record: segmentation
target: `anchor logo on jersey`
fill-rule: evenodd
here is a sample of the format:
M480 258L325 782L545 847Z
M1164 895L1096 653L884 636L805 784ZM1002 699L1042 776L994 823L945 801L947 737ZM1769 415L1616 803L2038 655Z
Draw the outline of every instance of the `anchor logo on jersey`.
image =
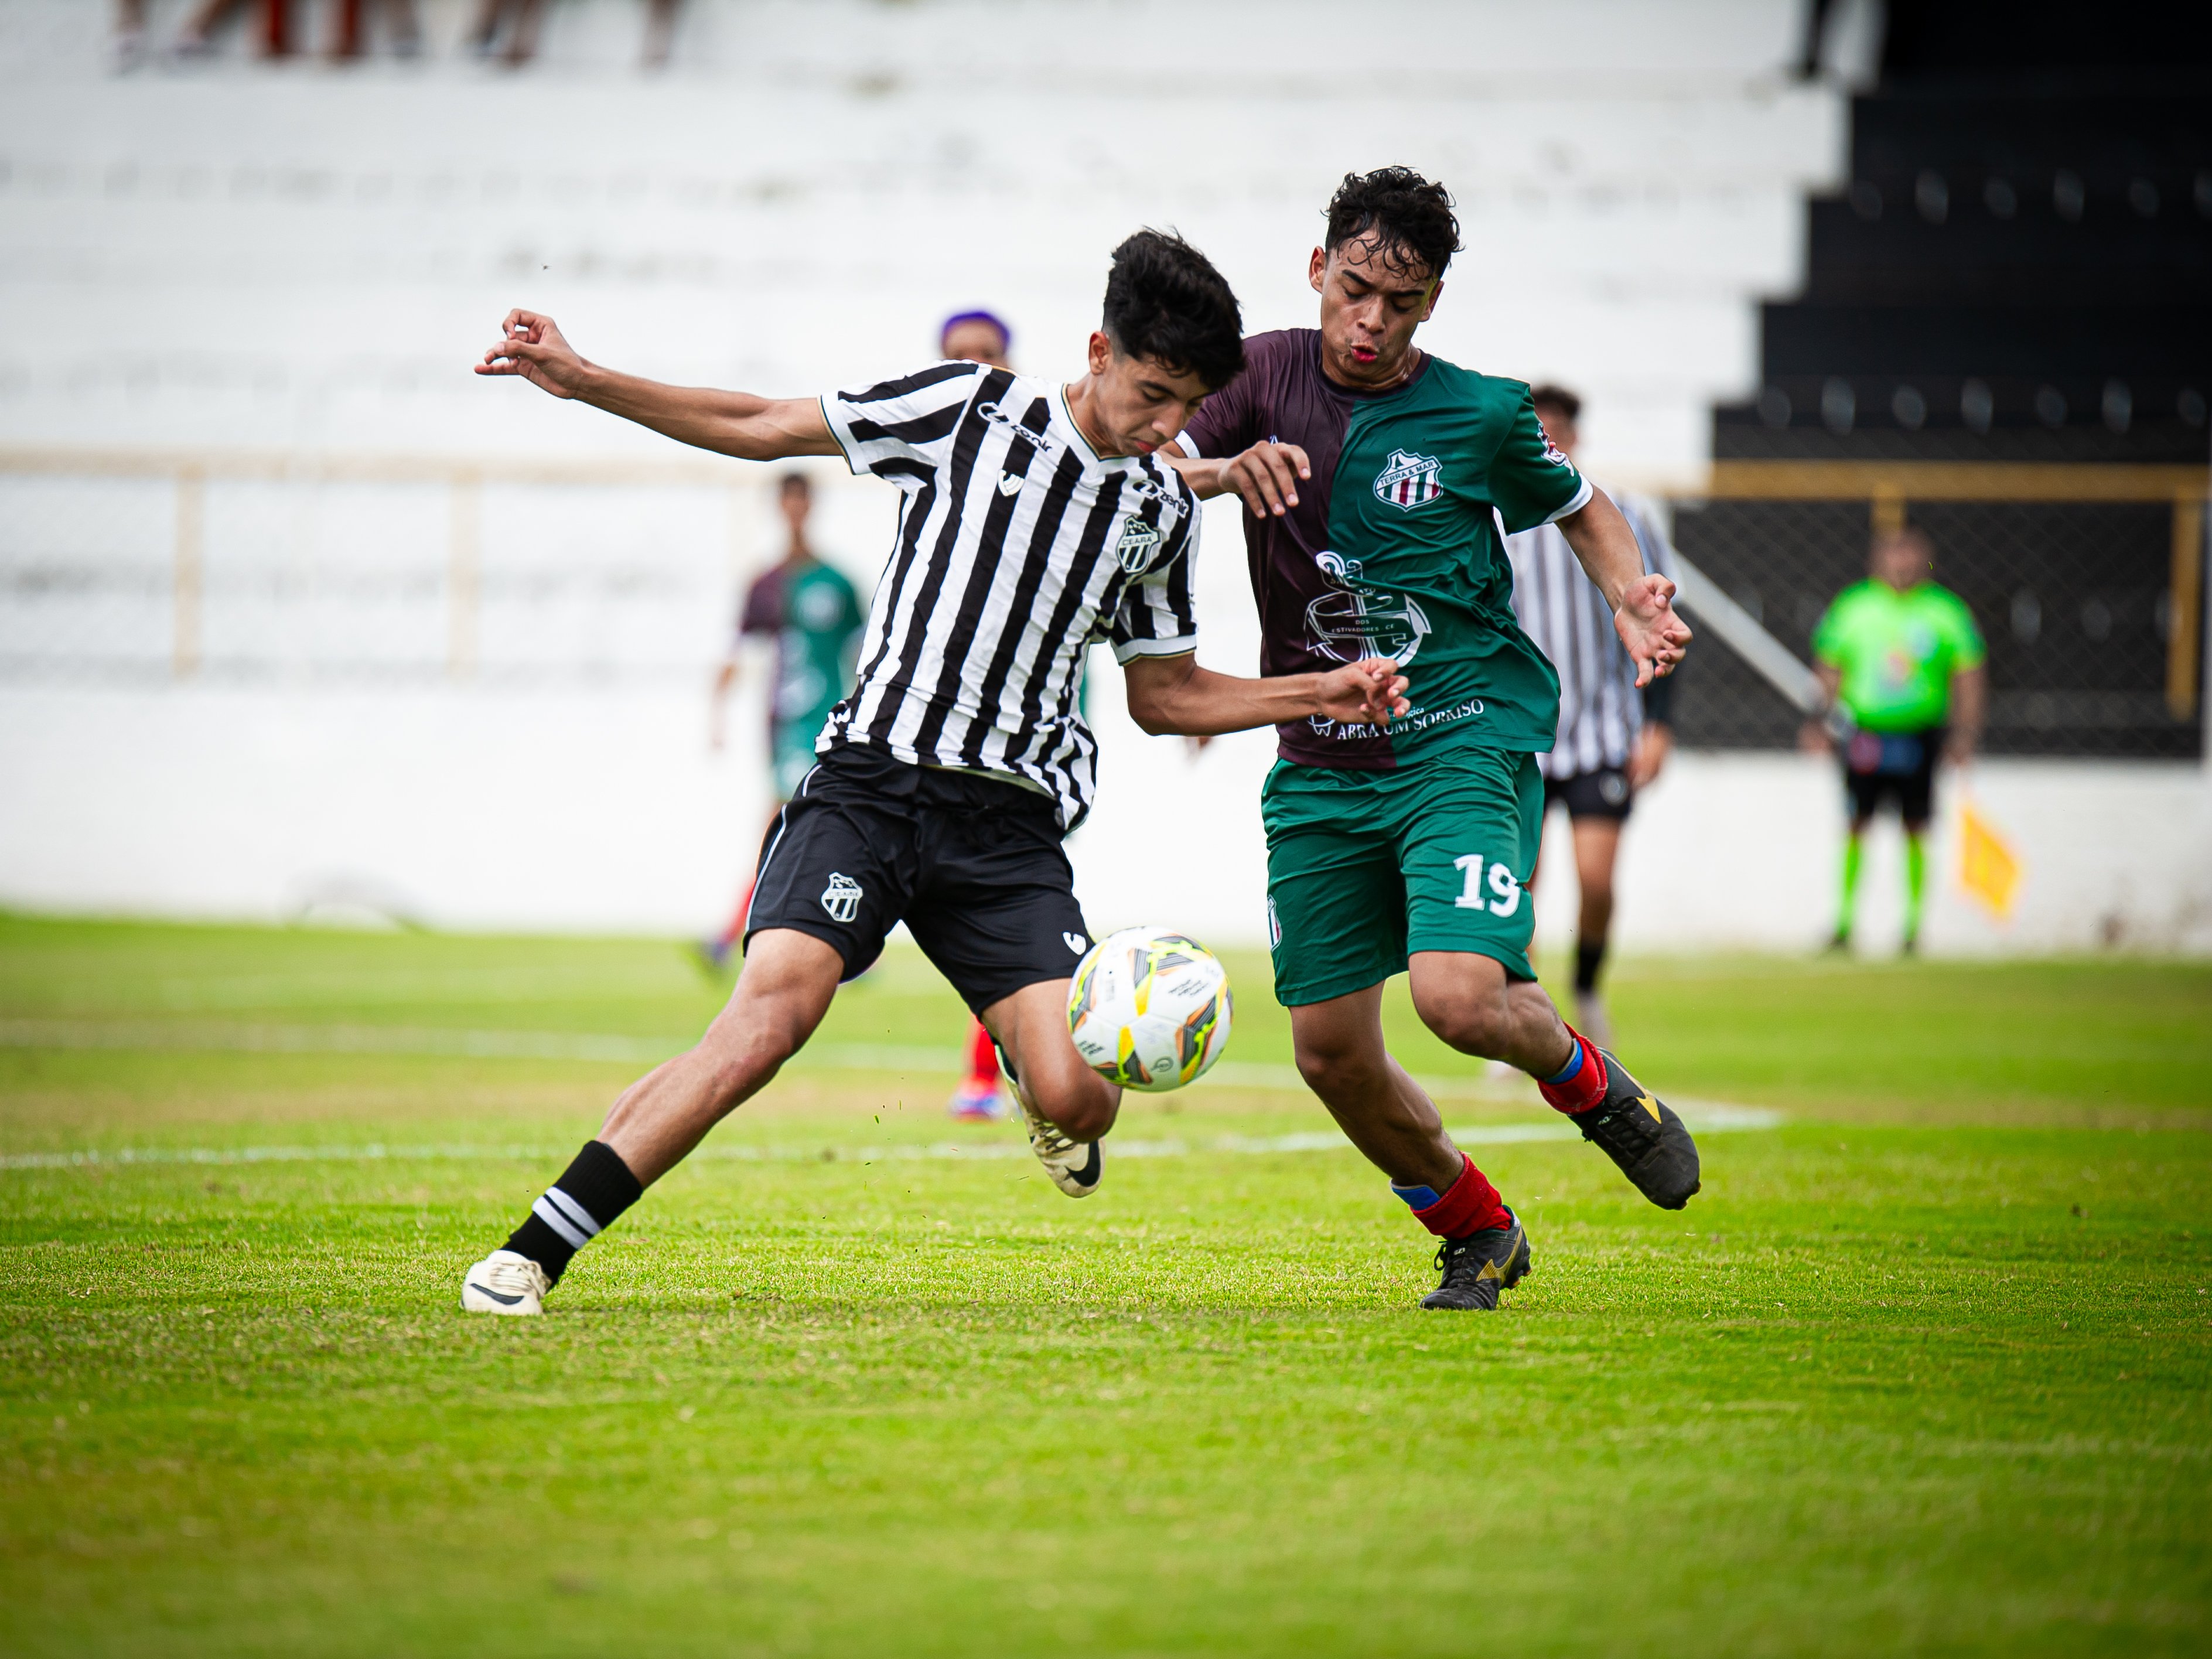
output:
M1383 469L1376 478L1372 488L1378 500L1407 511L1437 499L1442 493L1440 482L1441 465L1439 459L1393 449Z
M1132 518L1127 521L1115 546L1115 556L1122 569L1133 576L1146 568L1162 539L1161 532L1157 527L1140 519Z
M1360 581L1362 562L1326 550L1314 556L1329 589L1308 605L1307 622L1313 649L1335 660L1348 663L1370 657L1391 657L1401 668L1412 662L1432 626L1418 604L1407 596L1379 590Z

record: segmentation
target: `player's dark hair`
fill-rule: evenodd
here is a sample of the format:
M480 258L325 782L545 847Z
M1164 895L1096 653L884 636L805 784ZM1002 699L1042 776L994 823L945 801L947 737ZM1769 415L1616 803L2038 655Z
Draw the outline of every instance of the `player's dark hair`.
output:
M1531 388L1531 402L1539 410L1547 408L1559 410L1570 422L1578 422L1582 407L1582 399L1570 390L1553 383L1544 383Z
M1350 241L1367 242L1387 269L1409 275L1418 268L1432 278L1442 278L1454 254L1461 250L1460 229L1449 191L1409 168L1393 166L1359 174L1348 173L1327 208L1326 251L1333 252Z
M1207 258L1179 236L1146 228L1130 236L1115 250L1104 298L1102 328L1122 356L1153 359L1172 371L1193 373L1212 390L1225 386L1243 367L1242 311L1232 290Z
M787 495L794 491L811 496L811 481L805 472L793 471L784 474L779 481L779 494Z

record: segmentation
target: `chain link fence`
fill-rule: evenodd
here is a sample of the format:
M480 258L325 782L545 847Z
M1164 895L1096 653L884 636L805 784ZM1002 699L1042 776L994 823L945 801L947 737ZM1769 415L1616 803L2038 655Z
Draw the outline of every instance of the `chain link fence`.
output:
M2203 756L2204 472L2185 468L1863 467L1726 462L1716 468L1711 493L1671 501L1678 549L1802 661L1810 659L1812 631L1833 596L1866 574L1869 543L1876 528L1911 522L1927 533L1936 549L1936 576L1972 610L1989 647L1990 703L1984 749L1993 755L2199 760ZM1694 653L1674 696L1678 737L1686 746L1726 750L1781 749L1795 744L1804 716L1736 654L1709 647Z

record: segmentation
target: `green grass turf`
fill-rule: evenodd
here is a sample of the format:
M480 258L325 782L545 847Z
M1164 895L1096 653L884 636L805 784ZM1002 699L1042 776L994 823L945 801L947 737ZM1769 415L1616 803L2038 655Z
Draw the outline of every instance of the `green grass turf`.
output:
M1323 1129L1319 1107L1263 1070L1130 1105L1121 1139L1182 1144L1185 1156L1113 1158L1100 1195L1072 1206L1021 1159L902 1158L929 1142L1003 1147L1012 1132L941 1117L963 1017L926 964L902 952L839 1001L814 1057L803 1059L578 1262L543 1322L469 1320L451 1309L459 1271L510 1226L640 1062L568 1057L578 1033L646 1055L686 1042L720 999L668 945L1 921L0 1647L6 1654L2203 1653L2212 1634L2212 969L2141 961L1977 966L1629 963L1613 998L1625 1051L1661 1091L1786 1108L1784 1127L1705 1136L1707 1191L1679 1217L1644 1206L1595 1152L1554 1141L1476 1147L1533 1228L1537 1270L1496 1317L1420 1316L1427 1250L1352 1153L1208 1154L1213 1139ZM1287 1030L1257 961L1238 957L1240 1067L1286 1065ZM25 1153L359 1149L384 1158L26 1167ZM1398 998L1390 1018L1411 1066L1445 1079L1480 1073L1419 1033ZM1522 1098L1462 1091L1446 1115L1477 1126L1543 1115ZM560 1040L537 1057L432 1053L488 1034Z

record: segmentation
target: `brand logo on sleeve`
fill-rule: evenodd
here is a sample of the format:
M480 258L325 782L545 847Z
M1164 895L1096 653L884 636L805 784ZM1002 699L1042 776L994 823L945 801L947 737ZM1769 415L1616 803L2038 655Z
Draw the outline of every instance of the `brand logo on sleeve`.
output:
M1115 549L1116 559L1124 571L1134 574L1143 571L1150 562L1162 539L1160 530L1140 519L1131 518L1125 524Z
M1374 493L1380 501L1408 511L1437 499L1442 493L1440 481L1441 464L1438 459L1394 449L1373 484Z

